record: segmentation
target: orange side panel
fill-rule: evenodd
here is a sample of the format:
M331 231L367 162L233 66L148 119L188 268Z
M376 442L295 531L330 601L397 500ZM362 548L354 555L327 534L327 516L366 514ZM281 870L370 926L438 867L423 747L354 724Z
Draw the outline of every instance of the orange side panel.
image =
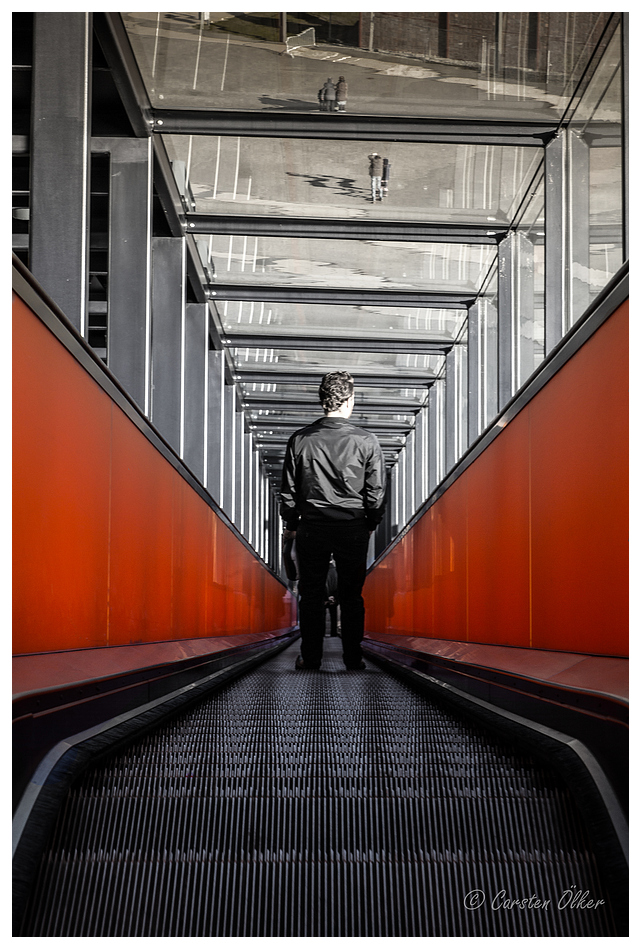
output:
M158 452L117 408L113 413L110 586L110 645L159 641L170 638L172 607L173 562L173 471L169 465L158 464Z
M409 634L420 637L618 656L628 655L628 567L628 303L624 303L506 427L369 574L366 585L366 628L374 633Z
M267 570L21 300L14 295L13 434L14 468L13 503L14 560L13 570L14 652L20 654L236 635L262 634L293 625L295 604L289 591Z
M628 524L628 388L627 369L628 303L621 307L550 382L531 404L533 575L533 645L544 648L627 655L628 571L627 542Z
M417 635L431 638L434 634L434 559L432 524L432 511L430 510L416 525L414 529L415 535L413 573L414 577L413 582L414 589L413 604L413 629Z
M529 479L529 414L524 409L478 458L468 479L468 531L469 573L468 586L469 624L468 639L477 642L530 646Z
M454 639L467 639L467 479L464 473L442 497L433 517L434 557L433 561L434 591L434 628L440 638Z
M99 388L88 376L79 387L76 362L18 297L14 296L13 346L14 350L13 375L13 578L14 652L22 652L107 645L107 630L109 521L109 453L110 405Z

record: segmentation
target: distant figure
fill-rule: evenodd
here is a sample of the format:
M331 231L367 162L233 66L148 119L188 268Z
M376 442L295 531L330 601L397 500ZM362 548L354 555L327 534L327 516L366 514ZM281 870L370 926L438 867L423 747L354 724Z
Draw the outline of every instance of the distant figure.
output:
M335 111L336 99L336 88L330 77L328 79L322 88L323 96L323 100L325 108L321 110L331 112Z
M344 76L340 76L336 86L336 91L337 111L342 112L346 112L347 90L347 83Z
M338 578L335 561L332 556L329 565L325 589L326 597L325 605L329 614L330 626L330 637L338 637L338 604L337 600Z
M377 200L382 200L382 193L381 189L382 185L383 161L382 157L375 152L368 156L369 162L369 173L371 180L371 186L372 202Z
M383 169L381 183L381 191L383 196L387 196L388 192L390 175L391 164L387 158L383 158Z

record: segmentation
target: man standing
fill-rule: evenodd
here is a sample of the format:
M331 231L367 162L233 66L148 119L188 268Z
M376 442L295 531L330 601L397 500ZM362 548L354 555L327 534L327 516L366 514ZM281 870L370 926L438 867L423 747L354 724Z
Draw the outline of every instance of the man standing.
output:
M296 661L297 669L318 669L321 663L325 625L325 588L330 558L333 553L338 576L337 598L341 609L343 660L347 669L364 669L361 647L364 630L364 608L362 589L365 578L369 537L381 520L384 512L386 479L382 451L375 435L349 422L354 406L354 382L349 372L327 372L318 391L325 415L292 435L288 443L283 469L280 499L280 512L284 522L284 539L295 536L299 574L299 616L301 635L301 654Z
M383 158L375 152L368 156L369 162L369 173L371 181L371 201L382 200L381 182L383 170Z

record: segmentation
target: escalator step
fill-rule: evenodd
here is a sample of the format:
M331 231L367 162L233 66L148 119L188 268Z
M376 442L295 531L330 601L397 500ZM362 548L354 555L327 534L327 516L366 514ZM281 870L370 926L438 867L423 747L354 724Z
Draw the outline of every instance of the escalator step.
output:
M343 670L338 640L327 640L321 671L294 671L295 645L86 773L71 788L41 862L20 936L604 936L616 934L606 891L581 818L568 790L552 772L432 703L412 687L369 665L362 673Z

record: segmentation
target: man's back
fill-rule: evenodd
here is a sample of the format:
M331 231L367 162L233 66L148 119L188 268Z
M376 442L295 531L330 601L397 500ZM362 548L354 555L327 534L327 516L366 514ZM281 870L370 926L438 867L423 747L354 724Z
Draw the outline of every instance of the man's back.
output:
M280 512L285 523L284 542L295 538L298 565L299 620L301 636L301 654L296 661L296 669L319 669L322 660L328 568L333 556L337 572L337 596L341 611L343 660L347 669L365 669L361 647L364 631L364 603L362 595L371 536L384 513L386 476L382 451L376 436L349 421L354 408L354 380L350 373L338 370L324 374L319 389L319 398L325 415L292 435L287 445L280 494Z
M385 484L385 470L380 444L375 436L344 418L323 417L292 435L287 448L281 494L281 512L289 529L294 529L299 516L309 521L366 519L371 530L379 523L384 502Z

